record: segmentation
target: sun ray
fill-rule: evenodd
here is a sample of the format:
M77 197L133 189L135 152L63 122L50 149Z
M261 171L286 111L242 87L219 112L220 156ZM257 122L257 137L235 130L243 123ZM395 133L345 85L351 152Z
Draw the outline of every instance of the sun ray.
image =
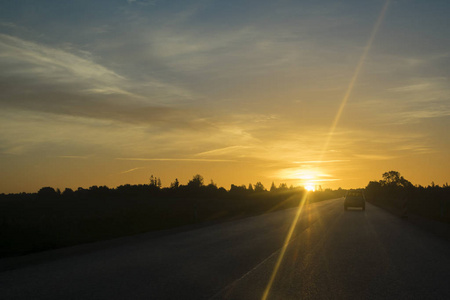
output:
M319 161L323 161L325 153L328 148L329 144L345 107L351 94L364 62L371 47L377 32L383 20L390 2L390 0L387 0L384 5L371 33L369 39L359 60L356 68L348 86L345 94L338 110L326 139ZM298 207L297 212L289 230L282 248L279 255L273 271L265 290L261 299L266 300L267 299L275 278L277 274L287 248L289 244L301 213L305 204L309 192L304 192Z
M273 271L269 281L267 285L263 295L261 299L266 300L268 296L273 283L284 256L286 250L289 244L293 234L295 228L302 211L307 199L308 192L303 193L303 194L298 207L296 214L292 223L289 230L282 248L279 255Z
M321 154L319 161L322 161L327 150L332 137L336 128L338 124L343 111L353 90L356 81L358 77L375 37L382 22L390 2L390 0L387 0L384 5L380 14L374 26L369 39L359 60L356 68L348 86L345 94L340 105L328 134L323 148Z

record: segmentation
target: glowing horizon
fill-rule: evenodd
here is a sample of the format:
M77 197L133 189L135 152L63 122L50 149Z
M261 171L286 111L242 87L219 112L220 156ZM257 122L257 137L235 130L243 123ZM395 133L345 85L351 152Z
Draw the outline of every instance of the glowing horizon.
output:
M47 5L46 0L34 3L13 3L4 6L0 12L0 107L0 157L1 167L0 193L37 192L41 187L70 188L148 183L149 175L159 176L166 187L176 179L185 184L197 173L223 187L260 182L267 188L272 184L308 185L335 189L365 187L370 180L379 180L383 171L396 170L412 183L426 186L433 182L440 185L450 182L448 154L450 146L447 129L450 125L449 50L447 17L450 12L450 3L445 1L422 2L378 1L363 3L356 1L295 2L185 1L129 1Z

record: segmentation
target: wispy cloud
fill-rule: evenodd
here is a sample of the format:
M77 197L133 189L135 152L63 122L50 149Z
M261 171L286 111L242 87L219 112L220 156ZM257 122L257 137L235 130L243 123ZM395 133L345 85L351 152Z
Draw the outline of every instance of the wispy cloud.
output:
M448 105L443 107L439 107L439 106L434 109L424 109L420 110L403 112L398 114L399 118L397 123L406 124L415 123L420 121L424 119L430 119L435 118L446 117L450 116L450 105Z
M324 161L317 160L314 160L310 161L296 161L292 163L299 164L314 164L335 163L346 162L350 160L322 160Z
M315 168L287 168L279 170L275 173L275 177L281 180L285 180L292 181L298 183L300 182L304 184L311 183L319 183L337 181L341 179L333 177L333 175L325 173L321 169Z
M419 143L414 143L410 141L403 144L398 144L400 145L395 146L394 150L399 152L400 153L422 154L428 154L435 153L437 152L435 148L432 145L424 143L423 144Z
M431 88L433 86L429 83L421 83L417 84L405 86L394 88L389 89L390 91L397 92L414 92L426 90Z
M181 161L190 162L236 162L236 160L215 159L208 159L188 158L115 158L118 160L137 161L168 161L183 162Z
M58 156L58 158L74 159L87 159L88 157L89 156L84 156L68 155L60 155L62 156Z
M8 35L0 34L0 49L3 54L0 58L3 66L2 75L18 76L28 78L35 78L36 80L49 81L63 84L76 82L85 84L87 91L89 87L96 88L104 92L130 94L126 91L118 88L125 79L113 71L93 62L62 50L53 48L27 41Z
M377 160L390 160L395 158L396 157L391 155L375 154L355 154L354 156L358 158L364 159L367 160L372 160L370 161Z
M159 1L157 0L125 0L130 4L135 4L145 6L150 5L154 5Z
M443 92L449 92L448 81L448 77L421 77L416 75L416 76L408 80L411 83L409 84L387 89L389 91L399 93L408 93L410 97L412 92L419 94L413 98L423 98L423 96L428 99L430 94L436 94L436 92L442 93Z
M11 22L0 22L0 26L11 28L16 28L19 27L15 24Z
M232 155L236 155L236 152L241 152L241 150L247 150L251 148L250 146L243 146L237 145L239 146L233 146L216 149L211 150L203 152L196 154L196 156L213 156Z
M152 101L151 97L163 94L168 95L172 93L171 86L157 81L150 83L157 93L144 96L130 91L134 88L132 83L126 78L109 69L86 58L81 57L63 50L35 43L0 33L0 83L3 87L0 106L26 110L31 110L78 116L115 120L123 122L155 124L171 123L171 125L180 124L185 127L191 127L192 114L185 110L180 114L180 110L157 104L158 101Z
M415 124L430 119L445 117L450 114L450 93L449 78L445 77L429 77L416 75L411 77L404 77L402 81L403 85L398 85L395 87L387 89L385 93L381 92L376 96L353 104L355 112L359 114L359 118L366 123L370 123L378 126L383 125L389 126Z
M122 172L120 172L120 174L124 174L128 173L141 169L143 169L143 167L135 167L137 168L133 168Z

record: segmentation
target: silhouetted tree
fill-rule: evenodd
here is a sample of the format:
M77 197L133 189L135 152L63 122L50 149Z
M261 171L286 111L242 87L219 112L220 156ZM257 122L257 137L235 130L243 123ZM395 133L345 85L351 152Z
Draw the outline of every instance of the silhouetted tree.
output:
M274 183L275 182L272 182L270 190L272 192L276 192L277 189Z
M216 183L211 179L210 184L208 184L208 187L212 189L217 189L218 188Z
M64 196L72 195L74 192L73 190L69 188L65 188L65 189L62 194Z
M254 191L253 186L251 183L249 183L248 188L249 191L253 192Z
M199 188L203 186L204 180L202 176L198 174L193 176L193 179L188 182L188 187L195 188Z
M281 183L278 188L279 191L284 191L288 190L288 187L286 183Z
M258 182L256 183L254 188L255 192L261 192L265 191L265 189L262 183L260 182Z
M51 194L49 195L56 194L56 192L54 188L50 187L45 187L41 188L38 192L38 195L46 195Z
M179 187L179 182L177 178L176 177L175 181L170 184L170 188L175 189Z
M160 178L152 175L150 177L150 186L155 187L159 189L160 189L162 185L161 182Z
M244 194L247 190L246 186L245 185L237 186L233 184L231 184L230 193L240 194Z
M38 198L41 199L56 199L59 195L55 190L54 188L50 187L42 187L38 192Z
M372 200L376 197L381 193L382 185L379 181L370 181L366 187L365 189L366 193L365 191L366 196L370 198L369 200Z
M211 179L210 183L206 186L206 190L211 194L209 195L215 195L216 191L217 193L218 188L217 184Z
M402 176L401 176L399 172L395 171L391 171L383 173L382 178L383 178L380 182L382 186L390 186L407 187L412 186L412 184Z

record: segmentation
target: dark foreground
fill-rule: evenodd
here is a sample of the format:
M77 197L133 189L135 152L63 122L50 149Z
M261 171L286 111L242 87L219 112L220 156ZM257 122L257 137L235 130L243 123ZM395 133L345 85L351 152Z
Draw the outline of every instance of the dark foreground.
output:
M286 235L296 212L296 208L269 214L158 237L150 234L60 251L54 251L17 258L0 260L0 294L2 299L261 299L271 276ZM267 299L297 299L301 298L320 299L450 299L450 242L438 238L411 225L407 222L367 203L365 212L354 210L344 212L342 198L305 206Z

